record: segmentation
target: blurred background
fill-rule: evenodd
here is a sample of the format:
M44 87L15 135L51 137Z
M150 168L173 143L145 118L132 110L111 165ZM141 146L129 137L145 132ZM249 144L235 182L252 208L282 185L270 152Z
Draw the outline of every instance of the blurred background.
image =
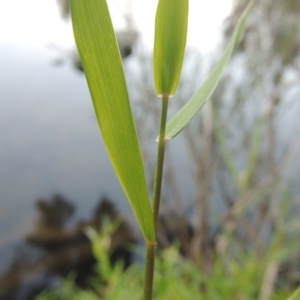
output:
M222 78L217 90L201 112L178 137L167 144L159 241L163 249L176 242L182 255L195 262L202 272L210 275L219 261L238 263L242 271L247 268L242 262L254 264L260 277L255 284L255 299L272 299L277 290L291 290L300 283L300 224L299 219L300 173L299 106L300 86L300 2L293 0L258 0L248 18L245 34ZM123 222L113 238L115 250L111 260L122 258L129 266L132 253L125 247L127 243L139 243L140 238L134 219L108 159L99 131L80 61L73 38L68 0L12 0L0 3L0 217L0 299L31 299L44 288L60 286L63 277L73 271L78 275L78 283L83 285L95 262L90 245L82 230L88 225L100 229L104 214L113 219L121 215ZM153 87L151 54L154 35L154 20L157 1L119 0L108 0L122 57L144 159L150 192L153 182L160 104ZM179 91L172 100L169 115L173 115L193 94L209 73L219 58L247 1L223 0L204 1L190 0L190 20L186 54Z

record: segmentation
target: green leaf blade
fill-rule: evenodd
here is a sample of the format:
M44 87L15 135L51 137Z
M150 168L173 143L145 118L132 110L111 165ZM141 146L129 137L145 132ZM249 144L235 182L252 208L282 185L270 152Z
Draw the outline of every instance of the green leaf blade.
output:
M180 133L189 122L197 113L201 109L205 103L209 98L215 89L219 81L223 71L233 53L234 49L236 45L239 41L242 35L247 17L253 5L254 1L251 1L247 6L244 11L239 20L232 36L227 46L223 55L209 76L201 87L192 97L181 109L168 123L166 129L166 139L169 139L173 138Z
M71 10L74 35L82 62L92 99L97 118L108 153L119 180L128 199L138 222L141 230L145 239L151 241L155 241L155 233L152 212L146 182L143 162L133 119L128 94L122 63L107 5L106 0L71 0Z
M188 8L189 0L160 0L158 4L156 15L155 26L154 57L154 79L156 92L158 96L167 95L174 95L176 91L179 82L183 61L186 42L188 22Z

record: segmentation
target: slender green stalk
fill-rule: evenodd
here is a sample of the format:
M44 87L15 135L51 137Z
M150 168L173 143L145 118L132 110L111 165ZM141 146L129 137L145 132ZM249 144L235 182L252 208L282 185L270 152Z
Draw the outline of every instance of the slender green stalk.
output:
M151 300L152 298L153 284L154 268L155 262L155 257L156 243L148 242L147 243L146 262L145 269L145 273L144 292L144 300Z
M155 229L155 235L157 232L157 223L160 203L161 193L162 179L164 158L165 148L165 132L167 116L168 105L169 95L163 95L162 100L162 108L160 126L160 131L158 144L157 161L154 183L153 208L153 214ZM144 300L152 300L153 281L155 258L156 243L148 242L147 243L146 261L145 272L144 295Z
M160 131L158 145L157 160L154 183L153 206L153 213L155 229L155 232L157 232L157 225L159 210L161 194L163 167L164 157L166 140L165 139L165 134L167 115L169 95L163 95L162 100L162 109L161 116Z

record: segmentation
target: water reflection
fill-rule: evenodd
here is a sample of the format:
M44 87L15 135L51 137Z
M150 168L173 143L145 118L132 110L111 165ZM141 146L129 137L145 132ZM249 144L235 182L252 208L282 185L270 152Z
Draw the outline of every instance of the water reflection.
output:
M53 287L58 285L63 277L70 273L71 271L77 274L76 281L80 286L86 286L88 277L93 273L93 266L95 262L92 252L90 243L84 232L88 225L101 230L103 220L108 218L112 221L118 219L120 225L112 237L112 247L113 251L111 257L112 263L120 259L124 260L126 267L131 263L132 255L128 250L128 245L136 242L136 237L126 221L120 217L113 203L105 197L100 200L89 219L71 223L77 208L62 195L54 195L50 200L44 199L40 199L36 201L35 208L38 214L38 217L32 232L27 235L22 243L13 249L13 258L7 270L0 278L0 299L31 299L40 291L46 287Z
M53 229L54 231L62 229L70 218L72 217L75 211L74 204L68 202L63 196L59 195L54 195L50 202L46 201L47 200L41 199L37 200L36 205L36 209L39 214L39 218L36 225L36 229L43 232L45 230L49 229Z

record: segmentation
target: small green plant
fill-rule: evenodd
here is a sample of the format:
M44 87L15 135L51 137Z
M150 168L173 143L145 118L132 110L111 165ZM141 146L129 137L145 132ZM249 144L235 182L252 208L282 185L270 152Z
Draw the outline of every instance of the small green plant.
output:
M176 300L203 299L216 300L225 300L240 299L255 300L259 299L261 283L263 277L268 263L258 263L255 251L247 252L241 249L239 251L240 261L218 259L215 261L209 274L205 274L199 270L197 265L190 260L181 256L177 248L174 245L159 252L156 262L154 285L154 292L156 300L164 300L169 299ZM139 300L143 297L142 279L143 271L142 266L136 263L132 264L125 272L121 264L111 264L110 259L110 251L112 250L110 240L116 224L105 223L105 224L99 233L89 228L87 232L91 240L94 256L97 258L98 268L97 276L90 281L89 289L84 290L76 287L74 275L65 280L60 288L55 290L42 292L35 300L51 300L55 299L62 300L93 300L99 298L109 300ZM290 290L281 287L272 292L272 300L279 300L286 299ZM299 299L295 295L293 300Z
M166 140L173 138L182 131L191 119L195 116L212 94L226 65L242 35L246 19L254 1L250 1L242 15L222 57L202 86L172 119L167 123L168 99L175 94L179 82L185 49L188 19L188 0L160 0L158 4L155 23L154 62L154 79L156 92L162 103L161 121L158 142L157 162L154 180L154 191L152 204L149 198L145 176L144 166L131 108L121 60L106 0L71 0L71 10L74 34L88 84L98 121L107 150L121 185L129 201L147 246L144 288L144 300L152 300L153 279L155 258L157 222L159 212L164 156Z

